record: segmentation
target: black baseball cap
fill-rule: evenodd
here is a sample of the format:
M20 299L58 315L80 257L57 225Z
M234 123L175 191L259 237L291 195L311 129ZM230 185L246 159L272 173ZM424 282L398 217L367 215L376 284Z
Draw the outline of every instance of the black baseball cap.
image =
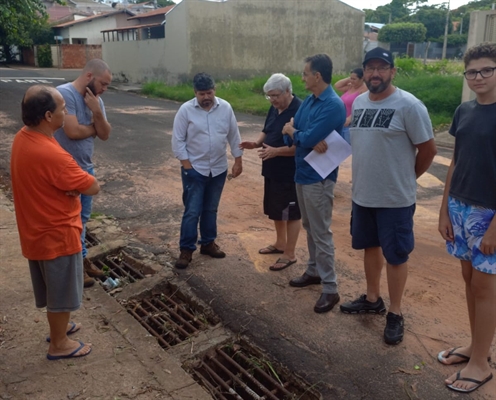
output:
M384 61L388 63L392 67L394 67L394 60L391 52L390 51L380 47L376 47L365 54L364 60L362 66L363 64L364 68L368 61L372 60L373 59L379 59Z

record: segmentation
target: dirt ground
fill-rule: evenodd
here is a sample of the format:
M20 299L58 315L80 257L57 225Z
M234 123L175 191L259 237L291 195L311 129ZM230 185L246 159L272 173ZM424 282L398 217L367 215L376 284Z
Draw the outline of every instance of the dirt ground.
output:
M277 257L258 255L258 249L273 242L275 233L272 224L262 213L262 179L256 150L244 152L243 175L226 183L219 211L219 243L229 256L222 260L213 260L195 253L193 263L183 274L203 297L219 312L228 326L238 327L274 347L273 353L290 361L292 355L279 352L274 343L284 346L283 341L312 352L325 354L324 366L333 372L328 382L335 380L333 396L324 398L372 399L420 398L425 399L459 398L442 387L442 379L458 369L440 365L434 358L440 350L469 343L469 329L462 278L458 262L447 255L444 244L437 230L437 220L443 177L424 178L420 187L415 223L416 247L410 258L410 270L403 306L406 322L406 335L403 343L395 348L382 344L383 318L374 316L345 316L336 309L324 315L314 315L312 308L319 294L319 287L300 289L288 288L288 280L304 271L307 258L305 232L301 232L297 248L298 264L278 273L270 272L267 268ZM127 234L144 243L156 253L176 255L181 213L181 186L178 163L171 155L163 156L159 165L118 161L96 151L97 175L103 184L103 191L95 200L94 210L115 216ZM351 179L351 159L341 166L336 188L332 227L334 235L341 302L353 299L364 291L362 253L352 249L349 232ZM14 292L25 302L32 302L32 293L24 288L28 281L24 278L17 282L14 274L0 275L2 306L12 316L27 313L28 319L38 324L45 317L33 308L26 310L9 303L8 291ZM19 381L32 380L32 398L36 400L39 385L64 385L64 383L42 380L43 372L38 364L17 358L9 360L11 369L24 372ZM401 396L374 392L374 382L381 376L375 372L393 354L387 378L397 385L409 384ZM0 320L0 343L8 347L7 338L15 337L17 342L32 345L32 324L9 324L9 333L6 337L4 321ZM254 140L260 129L260 119L241 125L243 140ZM476 399L496 399L496 378L470 397ZM354 390L362 373L370 380L370 392L367 397ZM120 379L110 382L95 376L89 381L115 385L126 382L125 376L134 376L132 370L122 370ZM2 135L0 149L10 148L11 135ZM428 388L438 383L440 394L429 396ZM386 277L382 276L383 297L388 305ZM308 368L308 380L322 379ZM264 338L262 326L269 328L272 336ZM8 128L8 122L0 117L0 128ZM447 158L440 156L435 163L445 165ZM85 398L82 392L66 398ZM496 342L490 351L496 359ZM95 327L102 323L95 313ZM66 385L63 392L70 393L70 387ZM152 398L142 394L138 398ZM67 366L59 372L66 373ZM111 112L126 112L115 109Z

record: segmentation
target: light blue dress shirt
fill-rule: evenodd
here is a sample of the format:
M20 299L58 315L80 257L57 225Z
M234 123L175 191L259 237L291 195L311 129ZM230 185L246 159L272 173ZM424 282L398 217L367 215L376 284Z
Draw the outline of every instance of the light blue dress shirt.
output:
M212 178L228 170L228 164L226 148L228 142L233 157L241 157L243 152L239 147L241 140L236 118L230 104L224 100L216 97L213 107L207 111L203 109L195 98L183 104L178 111L175 117L173 126L172 147L175 156L180 160L189 160L196 171L205 176L212 174Z

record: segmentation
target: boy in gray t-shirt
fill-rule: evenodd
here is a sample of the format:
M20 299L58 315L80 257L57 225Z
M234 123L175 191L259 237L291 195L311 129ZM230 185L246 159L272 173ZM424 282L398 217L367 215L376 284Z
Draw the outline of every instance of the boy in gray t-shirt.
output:
M416 179L428 169L436 153L430 119L425 106L411 94L395 87L391 83L396 72L392 55L388 50L377 48L368 52L363 63L364 79L369 91L359 96L352 105L353 119L350 128L351 133L353 182L352 193L352 213L351 228L353 249L364 249L364 265L367 282L367 293L354 300L340 305L341 312L350 314L367 313L383 314L387 311L380 294L380 277L385 257L387 264L387 270L390 304L384 336L386 344L399 344L404 338L404 321L401 312L401 302L407 278L407 260L414 247L413 224L416 196Z

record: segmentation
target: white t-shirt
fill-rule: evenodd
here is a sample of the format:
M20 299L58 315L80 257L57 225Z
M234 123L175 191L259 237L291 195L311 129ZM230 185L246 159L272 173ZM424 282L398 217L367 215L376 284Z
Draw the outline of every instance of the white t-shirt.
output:
M360 96L353 102L352 111L353 119L350 127L352 151L352 198L355 203L363 207L378 208L397 208L410 206L416 202L416 176L415 172L416 146L433 138L432 125L426 108L423 103L411 94L396 87L396 91L385 99L378 101L370 101L368 91Z

